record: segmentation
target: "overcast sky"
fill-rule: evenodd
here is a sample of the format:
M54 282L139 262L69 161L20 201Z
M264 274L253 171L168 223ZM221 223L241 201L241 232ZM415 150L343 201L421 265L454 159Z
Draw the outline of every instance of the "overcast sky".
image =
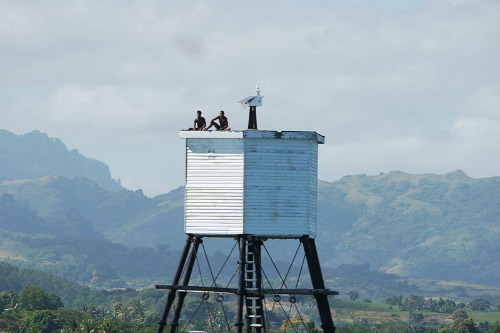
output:
M225 109L232 129L246 129L249 114L236 101L253 94L257 84L265 97L257 115L259 129L280 130L313 130L325 135L327 141L320 148L319 179L333 181L346 175L361 174L373 175L394 170L416 173L446 173L460 168L473 178L500 176L500 0L389 1L363 0L321 1L201 1L123 0L28 1L0 0L0 127L18 134L39 130L62 140L69 148L108 164L114 178L119 178L124 186L132 190L141 189L149 196L167 192L184 184L184 141L178 138L178 130L191 126L198 108L209 120Z

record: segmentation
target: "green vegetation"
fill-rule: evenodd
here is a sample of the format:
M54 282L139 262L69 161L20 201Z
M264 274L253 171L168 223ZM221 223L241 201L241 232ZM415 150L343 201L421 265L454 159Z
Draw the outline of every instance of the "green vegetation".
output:
M82 156L75 150L69 152L63 142L36 131L20 137L0 129L0 261L0 325L0 332L40 332L113 331L130 332L153 331L165 302L165 293L147 288L152 284L163 283L172 276L183 244L183 187L151 199L140 191L127 191L112 179L106 164ZM327 285L342 295L332 299L334 316L340 332L499 332L500 277L497 255L500 251L500 176L474 180L458 170L444 175L413 175L397 172L372 176L361 175L347 176L336 182L319 182L318 205L318 237L316 241ZM297 242L273 240L267 244L278 266L288 267L290 253L294 253ZM211 241L207 239L204 243L211 261L220 264L229 252L231 239ZM308 318L307 330L315 332L318 321L314 306L307 298L297 297ZM199 297L189 295L185 303L188 314L196 312ZM277 310L271 315L277 328L295 326L296 322L283 325L284 317ZM207 319L199 312L191 325L192 329L204 329ZM263 264L269 279L279 279ZM227 281L231 276L224 272L219 278ZM193 279L200 279L202 271L193 273ZM212 299L209 307L217 305Z
M52 292L47 292L38 286L26 285L18 292L11 290L0 292L0 331L5 332L91 332L149 332L154 331L165 300L165 294L151 289L111 293L107 292L94 292L93 305L86 305L75 308L64 307L60 297ZM387 303L393 303L398 300L411 305L404 310L389 304L331 299L332 313L338 332L452 332L467 332L490 333L499 332L500 312L492 312L467 310L472 302L466 305L457 304L457 308L466 311L464 316L443 315L439 312L422 311L421 308L434 304L430 300L413 296L388 298ZM211 309L208 316L198 312L202 301L199 295L189 294L185 302L183 325L190 321L189 329L212 331L213 327L222 327L216 332L225 332L226 323L221 315L216 315L217 309L221 309L216 300L209 301L205 306ZM273 321L271 332L296 332L293 327L299 331L317 332L318 321L316 309L310 307L310 301L303 300L297 304L302 314L292 316L289 320L284 317L282 309L277 308L270 312L268 318ZM234 314L235 298L228 300L225 306L230 318ZM441 304L454 304L453 300L441 299Z
M453 318L450 314L444 316L439 312L422 311L418 308L432 304L431 299L415 299L415 295L406 297L400 296L388 299L388 303L393 303L395 299L410 300L417 301L412 305L415 306L404 310L389 304L379 304L362 302L344 301L335 300L331 303L335 320L339 328L338 332L448 332L452 333L459 332L497 332L494 330L499 328L500 312L466 311L466 317ZM442 303L450 304L455 303L453 300L445 299L441 299ZM463 325L468 326L469 330L459 331L458 327L462 327ZM470 328L470 323L474 323L474 328ZM425 301L427 305L420 302Z
M130 191L118 186L103 163L84 157L75 151L68 151L62 142L37 131L21 136L0 129L0 229L3 233L0 245L0 257L19 265L51 272L85 283L92 281L100 287L116 287L145 278L157 278L155 269L161 261L152 253L147 254L141 262L136 259L144 249L129 251L106 245L105 241L121 244L129 249L147 247L152 248L168 245L173 252L183 247L183 203L184 189L180 188L155 198L148 198L140 191ZM372 270L413 278L441 280L458 280L499 286L500 276L497 269L497 255L500 251L500 177L473 179L458 170L444 175L413 175L397 171L375 176L358 175L345 177L335 182L319 182L318 203L318 230L317 247L325 268L337 269L341 264L362 265L369 263ZM97 242L101 253L111 253L100 260L94 258L85 244ZM296 246L289 241L274 252L275 257L280 260ZM375 299L388 296L384 294L365 295L356 284L362 298ZM221 242L212 245L208 252L226 251ZM145 271L143 276L130 271L142 264L136 271ZM126 254L121 258L116 258L120 251Z
M101 306L85 306L79 309L64 308L59 298L52 293L46 293L39 287L27 286L18 295L11 291L0 292L0 303L2 307L0 314L0 331L5 332L18 332L22 333L35 332L43 333L60 332L66 332L70 333L77 332L139 332L151 330L155 327L154 323L155 315L149 314L144 308L142 301L138 300L127 303L117 302L113 303L111 310Z
M442 280L460 280L499 286L500 277L495 269L496 255L500 250L497 240L500 236L500 179L496 177L475 180L457 171L444 176L424 175L412 175L396 172L378 176L351 176L332 183L320 182L318 201L318 229L322 231L317 240L317 247L325 268L338 268L341 264L362 265L369 263L371 269L401 276ZM15 264L54 272L59 271L61 275L87 283L93 277L87 272L79 272L69 267L87 243L96 241L103 250L106 239L130 248L147 245L152 248L160 244L168 244L171 250L180 250L183 245L183 193L182 188L156 198L148 198L140 191L110 192L99 187L90 180L52 177L41 180L0 181L0 222L3 242L0 246L0 256L4 258L20 258ZM126 262L122 268L116 267L113 272L102 272L99 283L109 280L109 286L117 286L120 279L134 279L133 274L118 271L137 266ZM101 260L104 264L91 263L89 272L97 267L111 266L118 261L109 259L121 251L117 247ZM273 253L280 260L296 246L291 240ZM150 255L151 261L143 260L144 266L155 267L160 260ZM220 243L209 248L210 253L226 250ZM130 251L125 257L135 258ZM94 261L92 256L84 256Z
M39 271L22 269L0 262L0 307L0 331L13 332L77 332L84 330L98 332L153 332L166 301L165 292L152 289L102 291L92 290ZM479 330L476 332L495 332L495 322L500 321L500 311L493 312L487 301L483 299L475 299L465 304L442 298L435 299L414 295L389 297L384 304L370 301L343 300L336 297L331 298L332 313L339 332L411 332L410 327L417 328L422 332L448 332L442 330L465 326L470 328L472 321ZM203 298L198 294L188 294L184 308L185 320L192 315L190 329L207 330L207 315L199 311ZM313 297L298 297L298 307L308 321L306 325L313 331L318 324L318 316ZM297 316L288 324L282 309L276 307L270 314L270 319L276 323L275 331L279 332L279 325L289 331L293 325L297 326ZM234 315L235 298L227 297L226 307L230 315ZM214 296L209 300L205 308L215 309L220 305ZM221 315L210 317L214 320L222 320ZM458 309L462 311L463 315L454 314ZM292 306L283 300L283 306Z
M498 286L500 280L495 253L500 253L500 177L473 179L458 170L445 175L413 175L399 172L370 176L361 175L347 176L336 182L319 182L318 205L318 229L322 232L317 241L319 252L327 257L325 266L336 267L340 264L360 264L369 263L373 269L402 276L440 280L461 280Z

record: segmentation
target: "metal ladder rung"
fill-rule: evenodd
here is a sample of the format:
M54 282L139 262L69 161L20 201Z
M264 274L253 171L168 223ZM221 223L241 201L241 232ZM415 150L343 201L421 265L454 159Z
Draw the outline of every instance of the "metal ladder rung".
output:
M260 306L255 306L251 305L253 306L248 306L249 309L259 309L262 307Z
M262 318L262 316L260 315L250 315L247 317L252 318Z
M260 297L254 296L247 296L246 299L251 300L256 300L260 299Z
M261 324L250 324L251 327L263 327L263 325Z

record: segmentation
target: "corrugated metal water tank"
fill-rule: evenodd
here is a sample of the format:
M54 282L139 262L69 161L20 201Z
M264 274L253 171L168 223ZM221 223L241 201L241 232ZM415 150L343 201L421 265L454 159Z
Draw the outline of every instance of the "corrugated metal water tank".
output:
M318 143L324 143L324 137L315 132L305 131L272 131L246 130L244 131L183 131L179 133L180 138L186 139L186 184L185 207L185 232L189 234L211 236L228 236L245 234L280 238L299 237L303 235L316 236L317 180Z

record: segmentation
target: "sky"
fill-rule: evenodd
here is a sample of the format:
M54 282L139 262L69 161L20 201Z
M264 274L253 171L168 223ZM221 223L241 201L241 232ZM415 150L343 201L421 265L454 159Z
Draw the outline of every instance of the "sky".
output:
M346 175L364 174L373 175L398 170L414 174L429 173L442 174L461 169L474 178L500 176L500 0L412 0L248 1L76 0L70 1L0 0L0 128L19 134L39 130L62 140L67 147L108 164L113 177L132 190L142 189L149 197L170 191L184 184L185 143L178 136L179 130L192 126L196 110L201 110L208 121L225 109L231 129L247 129L248 111L236 102L255 93L255 86L259 86L264 99L257 111L258 127L262 130L293 130L316 131L327 138L319 150L319 179L332 182Z

